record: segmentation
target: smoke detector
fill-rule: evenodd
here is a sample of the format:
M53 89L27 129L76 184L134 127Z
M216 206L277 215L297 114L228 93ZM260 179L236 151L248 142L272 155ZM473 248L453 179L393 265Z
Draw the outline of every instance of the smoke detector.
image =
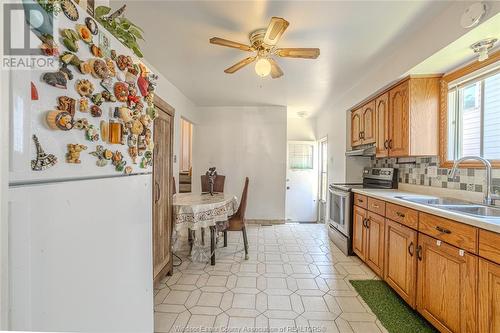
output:
M487 9L486 5L482 2L478 2L471 5L466 9L462 15L460 22L463 28L471 28L477 26L486 13Z
M478 54L478 61L483 61L487 59L488 59L488 54L489 50L493 48L495 44L498 40L497 38L489 38L477 42L471 45L470 47L474 52L474 53Z

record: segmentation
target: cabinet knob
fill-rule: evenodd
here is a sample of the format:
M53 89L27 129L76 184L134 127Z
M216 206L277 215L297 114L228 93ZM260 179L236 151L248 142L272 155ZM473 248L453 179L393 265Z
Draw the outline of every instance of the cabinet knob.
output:
M408 247L408 249L409 255L413 257L414 253L414 246L413 242L411 242Z
M396 215L397 215L402 218L405 218L405 214L398 211L397 213L396 211Z
M436 226L435 229L440 232L446 234L451 234L451 231L448 229L438 226Z
M417 259L420 261L422 261L422 246L420 245L418 245L416 249Z

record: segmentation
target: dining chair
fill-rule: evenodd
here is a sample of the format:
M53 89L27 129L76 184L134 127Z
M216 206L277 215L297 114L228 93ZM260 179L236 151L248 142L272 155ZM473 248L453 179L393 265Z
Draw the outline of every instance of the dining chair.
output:
M214 192L223 193L224 191L225 176L223 175L217 175L215 179L214 186ZM205 175L201 175L201 184L202 192L209 192L210 190L208 178L209 177Z
M248 187L249 183L249 179L250 178L246 177L242 194L240 204L236 213L229 218L228 225L227 229L224 232L224 245L227 246L227 231L242 231L244 244L245 256L245 260L249 260L248 249L248 240L246 231L245 220L245 215L247 203Z

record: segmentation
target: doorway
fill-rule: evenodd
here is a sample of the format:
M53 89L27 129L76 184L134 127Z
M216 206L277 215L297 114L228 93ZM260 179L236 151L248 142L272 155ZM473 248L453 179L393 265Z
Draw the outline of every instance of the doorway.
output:
M319 141L319 159L318 163L319 167L319 194L318 217L318 223L326 223L326 212L328 193L328 141L326 137Z
M179 193L188 193L192 191L192 148L193 128L193 124L189 121L181 117L181 131L180 154L179 179Z
M286 202L286 219L290 222L317 222L318 176L317 142L313 141L288 141L287 150Z

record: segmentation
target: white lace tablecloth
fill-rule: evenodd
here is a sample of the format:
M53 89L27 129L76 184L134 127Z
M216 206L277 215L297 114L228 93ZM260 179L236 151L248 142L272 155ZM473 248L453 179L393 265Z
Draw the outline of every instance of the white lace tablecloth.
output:
M204 228L216 225L217 222L223 222L227 221L229 216L233 215L237 211L238 204L236 196L224 193L219 193L212 196L210 194L188 193L179 193L174 195L173 202L175 229L177 230L185 228L196 230L200 228Z

